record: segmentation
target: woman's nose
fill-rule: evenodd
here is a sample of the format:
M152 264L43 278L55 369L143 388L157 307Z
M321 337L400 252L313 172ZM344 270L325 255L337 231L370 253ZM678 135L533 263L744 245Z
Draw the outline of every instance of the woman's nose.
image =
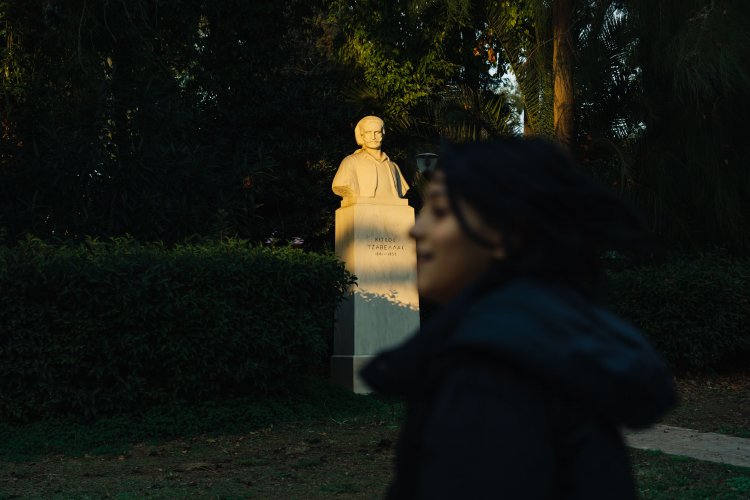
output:
M422 236L422 214L420 213L416 218L414 225L408 230L408 235L415 240Z

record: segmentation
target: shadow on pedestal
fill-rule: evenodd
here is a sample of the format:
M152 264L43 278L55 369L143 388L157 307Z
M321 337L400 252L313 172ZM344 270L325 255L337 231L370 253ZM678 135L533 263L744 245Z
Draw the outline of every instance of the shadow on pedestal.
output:
M359 370L373 358L381 350L395 346L417 331L419 327L419 308L409 304L400 302L396 295L386 296L356 289L344 299L337 312L334 339L334 354L331 359L332 378L334 382L356 393L367 393L371 392L358 375Z

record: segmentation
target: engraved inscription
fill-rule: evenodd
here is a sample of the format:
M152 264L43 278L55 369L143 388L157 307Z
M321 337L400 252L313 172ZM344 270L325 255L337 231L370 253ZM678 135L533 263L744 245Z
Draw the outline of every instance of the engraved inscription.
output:
M377 237L369 240L366 247L378 257L396 257L405 250L405 245L401 244L396 238L386 237Z

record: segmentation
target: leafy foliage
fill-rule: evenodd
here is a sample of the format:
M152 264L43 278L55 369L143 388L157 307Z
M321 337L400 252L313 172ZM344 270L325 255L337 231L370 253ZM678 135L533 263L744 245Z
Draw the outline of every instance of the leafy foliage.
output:
M632 0L628 3L638 42L637 62L642 66L641 118L645 132L633 163L633 179L641 202L653 216L655 230L666 238L674 239L691 248L705 248L715 245L740 253L750 245L750 171L747 167L750 146L745 137L745 117L750 107L750 35L743 21L750 15L750 4L741 0L701 0L660 2L658 10L649 2Z
M333 161L343 154L351 132L346 120L329 120L330 114L347 116L334 84L341 76L325 50L325 34L314 20L321 15L319 2L224 2L210 5L192 0L88 2L77 0L60 4L40 1L0 3L0 50L0 118L0 227L6 227L11 242L31 233L46 238L132 235L140 240L178 242L194 235L212 237L239 236L259 241L277 230L284 237L299 236L311 243L325 239L331 224L326 217L336 202L327 186Z
M750 54L748 32L739 21L749 16L748 4L739 0L673 2L660 2L657 9L651 1L596 0L575 2L573 32L575 60L574 79L577 139L571 150L599 177L633 198L649 213L652 227L668 247L693 250L721 247L740 253L750 245L750 175L745 167L750 151L743 137L745 110L750 109L750 73L745 62ZM538 0L498 1L489 13L487 37L504 52L510 70L516 75L523 107L526 132L552 136L552 115L550 2Z
M348 95L366 113L382 114L399 137L398 142L408 148L436 146L443 140L461 141L486 138L512 132L514 121L512 101L502 89L503 63L495 47L489 45L483 30L476 28L485 22L487 9L493 2L471 2L447 0L393 2L386 8L380 3L339 1L331 2L331 22L337 26L339 35L335 40L341 61L352 69L355 79L350 83Z
M193 237L265 239L274 232L286 240L298 235L315 248L330 246L336 199L328 186L339 160L354 148L351 129L364 114L381 114L388 124L387 149L410 177L415 153L436 150L442 140L473 140L517 132L521 111L526 133L553 136L552 7L561 3L548 0L398 0L226 1L212 4L195 0L134 0L50 2L37 0L0 3L0 236L12 243L31 233L47 239L122 236L171 244ZM742 134L750 97L749 35L742 21L750 14L745 0L701 0L653 2L638 0L587 0L574 2L573 22L576 139L570 150L597 175L638 202L649 213L651 226L669 246L693 250L723 247L740 254L750 246L750 149ZM502 85L510 73L516 77L517 93Z
M553 116L552 34L550 8L546 3L540 0L494 2L489 10L487 35L489 42L505 55L509 70L517 79L524 116L524 125L525 133L550 137L554 136Z
M641 70L636 62L637 42L632 25L624 11L618 9L616 4L612 3L583 11L584 25L578 36L578 55L576 73L576 98L578 102L578 111L576 115L577 148L580 161L606 183L624 192L633 193L635 155L643 134L643 126L639 110L642 97L640 82Z
M750 358L750 330L746 327L750 322L750 261L707 255L697 259L682 259L670 263L623 270L610 273L612 293L610 303L613 309L643 330L655 347L676 370L717 370L746 369Z
M28 420L52 416L91 417L144 410L156 404L203 401L226 397L260 395L283 390L294 378L321 364L332 331L334 309L352 280L335 257L288 249L253 248L236 239L212 245L180 245L170 251L159 245L143 245L127 239L104 243L88 239L84 244L54 247L31 238L16 248L0 248L0 415L3 419Z

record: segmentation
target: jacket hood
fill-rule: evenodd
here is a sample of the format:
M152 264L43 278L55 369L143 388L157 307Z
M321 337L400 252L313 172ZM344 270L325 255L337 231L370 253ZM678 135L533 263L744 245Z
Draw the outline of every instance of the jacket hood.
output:
M543 284L532 280L516 280L490 292L471 304L448 331L438 335L429 327L401 346L380 356L361 373L366 381L378 391L408 394L410 388L418 392L420 376L429 360L468 350L496 357L499 362L514 366L550 387L558 394L576 400L610 420L634 428L644 427L653 423L676 403L676 395L672 377L661 359L633 326L565 286ZM445 322L445 317L434 320Z

